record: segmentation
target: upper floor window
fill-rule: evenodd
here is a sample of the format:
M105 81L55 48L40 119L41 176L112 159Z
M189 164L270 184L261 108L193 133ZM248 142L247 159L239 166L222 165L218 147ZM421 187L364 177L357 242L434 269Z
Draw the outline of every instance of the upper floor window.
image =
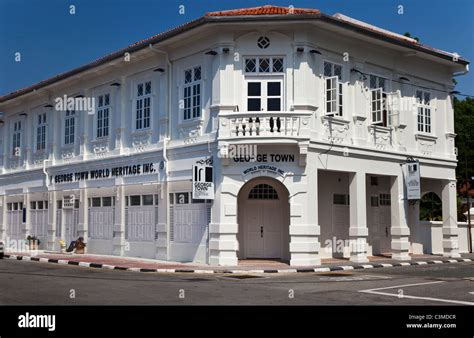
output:
M245 58L245 73L257 73L261 74L270 73L283 73L284 69L283 57L255 57L253 58Z
M417 130L420 132L431 133L431 108L430 104L431 100L431 96L429 92L419 90L416 91L417 111Z
M255 80L247 80L247 111L282 111L282 80L277 79L273 79Z
M97 125L96 136L97 138L106 137L109 135L109 121L110 99L110 94L98 95L97 112Z
M374 75L370 75L368 81L369 79L369 87L371 90L371 103L372 123L378 125L386 127L391 125L391 120L390 112L388 108L387 79Z
M46 113L40 113L38 116L37 124L36 141L36 150L44 150L46 147L46 127L47 129Z
M326 115L337 116L343 116L343 103L342 70L342 66L331 62L325 61L324 64L325 88Z
M22 126L21 121L18 121L13 123L13 131L12 150L12 155L15 156L20 156L21 142L21 130Z
M151 99L152 89L152 85L151 81L146 81L148 82L138 83L136 89L136 104L135 127L137 130L150 128Z
M193 68L185 70L184 73L184 91L183 95L184 105L184 114L183 119L188 120L201 117L201 68L202 67L198 66Z
M69 145L74 144L75 140L75 111L73 110L68 110L65 112L64 129L64 143L65 145Z

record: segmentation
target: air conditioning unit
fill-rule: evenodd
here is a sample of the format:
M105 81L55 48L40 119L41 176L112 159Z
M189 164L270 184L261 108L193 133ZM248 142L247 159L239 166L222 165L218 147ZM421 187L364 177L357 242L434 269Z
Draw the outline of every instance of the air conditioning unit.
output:
M69 195L71 196L67 196L63 197L63 203L62 207L65 209L70 209L74 208L75 200L75 196L73 195Z

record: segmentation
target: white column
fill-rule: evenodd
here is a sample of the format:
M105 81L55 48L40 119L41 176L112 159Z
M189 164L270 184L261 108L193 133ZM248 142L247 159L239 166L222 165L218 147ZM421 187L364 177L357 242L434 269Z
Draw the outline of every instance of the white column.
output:
M367 236L368 236L366 204L366 175L362 172L357 173L350 173L350 181L349 185L350 197L350 219L349 236L351 241L350 256L350 261L358 263L363 263L368 262L367 253Z
M48 199L49 203L48 214L48 218L47 241L47 250L54 250L59 247L57 242L56 244L56 226L57 218L56 220L57 212L57 195L56 191L48 192Z
M53 164L57 163L57 161L61 159L60 157L59 150L61 146L62 142L61 138L62 132L61 133L62 123L62 116L61 112L57 111L53 108L52 108L48 117L48 123L49 129L48 127L49 135L48 133L49 143L49 149L51 156L53 160Z
M7 122L6 121L2 124L0 124L2 132L1 137L2 135L3 143L3 152L2 156L3 156L2 162L3 168L3 172L5 172L8 168L8 156L9 152L8 151L10 136Z
M394 177L390 177L391 191L391 239L392 259L401 260L410 260L409 251L410 244L409 240L410 230L408 226L408 201L405 197L404 179L402 173L398 176Z
M168 260L168 241L167 214L169 209L168 204L168 196L166 187L166 183L159 184L158 200L159 198L158 207L158 220L156 220L157 224L157 230L158 235L156 241L156 259L163 260Z
M321 261L319 253L320 249L320 244L319 240L320 232L320 227L318 221L318 171L316 161L308 161L306 169L307 175L297 178L298 180L306 178L306 182L302 182L298 183L294 182L286 186L290 189L290 196L289 200L290 206L290 227L289 231L290 237L290 266L305 266L320 265Z
M1 214L0 231L0 239L1 241L5 241L6 237L7 215L7 199L6 195L2 195L4 196L0 196L1 202L0 210Z
M25 145L24 149L25 151L24 161L26 169L28 169L30 165L31 165L33 161L32 159L32 155L34 147L34 125L36 121L34 113L30 110L29 109L27 117L24 119L26 134L25 141Z
M83 237L85 242L87 243L88 237L87 239L88 233L88 190L85 186L81 186L80 194L79 213L78 236L79 237Z
M116 105L115 113L117 117L115 120L115 137L115 148L118 149L120 154L124 154L124 148L128 146L127 123L127 102L130 102L130 95L127 89L126 78L121 76L119 89L115 89L116 97L114 101ZM132 108L131 113L133 110L133 104L131 106Z
M456 180L443 180L442 197L442 205L443 225L442 229L443 237L443 255L447 257L460 257L459 251L458 238L457 211Z
M230 266L234 266L238 264L237 252L239 248L237 237L239 228L237 221L237 198L239 191L239 187L222 176L222 163L220 158L214 155L214 173L216 190L215 193L216 198L213 202L211 213L211 222L209 225L209 264L213 265Z
M122 179L117 179L116 182L117 189L115 207L115 221L113 235L113 254L119 256L125 256L125 187L122 185L123 183ZM121 185L117 185L118 182Z
M25 238L25 240L28 235L33 235L37 236L37 234L31 234L31 224L30 203L30 193L24 190L23 207L26 213L26 217L25 222L23 225L23 238Z

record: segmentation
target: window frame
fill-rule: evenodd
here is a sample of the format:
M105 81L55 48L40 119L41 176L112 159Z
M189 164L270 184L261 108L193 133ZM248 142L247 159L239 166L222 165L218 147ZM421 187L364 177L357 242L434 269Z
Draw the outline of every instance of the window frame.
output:
M36 113L35 138L35 148L34 146L35 152L42 152L46 151L47 147L48 125L48 116L47 112L41 112L37 114Z
M133 113L132 116L132 131L135 132L149 131L152 130L153 122L153 114L155 102L156 90L157 83L154 80L151 75L147 75L139 78L133 81L131 86L132 108ZM148 126L146 127L143 126L145 121L144 112L145 112L144 103L149 98L149 107ZM138 118L137 116L138 112L137 103L138 105L139 99L142 103L141 107L142 113L142 117L140 120L142 121L141 128L137 128ZM140 84L143 85L143 93L140 97L138 94L138 87ZM151 86L150 93L146 94L146 84L149 82ZM109 110L109 120L111 115ZM109 122L109 128L110 126L110 120ZM110 136L110 129L109 134Z
M428 90L415 88L414 90L414 94L416 105L416 125L417 127L415 132L428 135L433 135L433 128L434 130L433 121L433 112L434 110L432 92ZM421 102L418 101L418 92L422 93L423 101ZM427 105L424 99L425 98L425 94L429 94L429 100ZM429 113L428 120L429 118L429 123L426 122L427 118L427 110ZM422 126L421 131L420 129L420 125ZM420 109L422 113L420 115Z
M324 88L323 99L325 110L325 116L329 116L343 118L345 110L344 97L345 97L344 92L345 92L344 88L345 74L344 76L345 69L344 65L329 59L322 59L322 68L321 75L324 80ZM337 114L332 111L330 112L327 111L327 78L333 78L337 76L336 96L337 110ZM331 66L331 76L325 76L325 64L330 62ZM341 66L341 73L340 78L335 73L334 66Z
M245 85L243 93L244 95L244 106L246 112L281 112L285 110L285 105L284 98L285 100L284 90L284 77L280 75L275 75L271 76L267 76L263 77L257 76L246 76L244 80L245 81ZM260 83L260 96L248 96L248 84L255 82ZM268 94L268 84L272 82L276 82L280 83L280 96L274 96L276 95L270 96ZM274 98L280 98L280 110L268 110L268 100ZM249 110L249 99L256 99L257 97L260 101L260 110Z
M281 55L247 55L243 57L243 61L242 68L244 76L260 75L265 76L270 75L284 75L286 70L286 60L285 56ZM269 68L269 72L260 72L260 59L270 59ZM255 72L250 72L246 70L247 60L255 58ZM275 72L273 71L275 59L282 59L282 72Z
M203 118L203 99L204 77L203 79L204 72L204 68L202 64L195 64L180 68L181 73L180 100L182 100L183 106L180 110L179 118L181 122L186 122L198 121ZM197 80L195 80L195 70L200 67L200 78ZM186 72L191 71L191 81L186 83ZM194 100L195 96L199 98L199 105L194 105ZM195 88L199 88L199 94L195 95L194 90ZM186 94L186 90L189 90L190 95L188 97ZM187 99L189 99L190 105L188 108L187 104ZM198 114L194 116L195 107ZM187 117L187 111L189 108L189 117Z
M18 119L13 120L11 126L12 130L11 135L11 152L10 154L12 157L16 157L20 158L22 154L21 150L23 141L22 138L23 134L22 131L23 126L22 119ZM16 150L18 147L18 151Z
M98 92L95 96L96 103L95 112L96 116L94 119L94 140L101 140L106 139L110 137L111 125L111 120L113 104L112 105L113 99L113 95L111 91L104 91ZM105 98L108 94L109 100L108 105L105 105ZM101 96L104 103L99 107ZM103 114L107 109L107 118L105 118ZM104 122L107 121L107 127L104 127ZM105 136L105 130L108 133ZM99 134L99 130L101 130L100 136Z
M72 147L76 145L77 117L78 117L75 111L76 110L65 110L64 112L63 110L62 141L62 145L65 147ZM66 142L66 137L70 141L71 137L71 127L72 129L72 142ZM70 121L74 121L73 122L72 128L70 125ZM66 133L66 130L68 130L68 133ZM69 126L68 124L69 121Z
M389 78L373 72L368 75L366 82L366 86L370 92L370 110L371 124L374 125L389 128L393 126L392 120L393 112L389 108L389 104L388 102L391 89L391 81ZM373 108L374 100L374 92L380 92L380 98L377 99L380 100L380 119L374 119L374 112ZM372 77L376 78L376 87L372 89L371 78ZM380 79L384 80L384 89L380 84Z

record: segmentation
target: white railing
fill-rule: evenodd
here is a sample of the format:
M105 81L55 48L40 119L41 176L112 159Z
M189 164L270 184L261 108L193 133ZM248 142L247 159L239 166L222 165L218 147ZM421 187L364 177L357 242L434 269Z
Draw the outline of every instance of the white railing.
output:
M219 137L224 138L241 138L270 137L290 137L294 138L309 137L310 127L310 118L311 114L288 112L237 112L229 114L223 114L219 115L220 126L219 127Z

